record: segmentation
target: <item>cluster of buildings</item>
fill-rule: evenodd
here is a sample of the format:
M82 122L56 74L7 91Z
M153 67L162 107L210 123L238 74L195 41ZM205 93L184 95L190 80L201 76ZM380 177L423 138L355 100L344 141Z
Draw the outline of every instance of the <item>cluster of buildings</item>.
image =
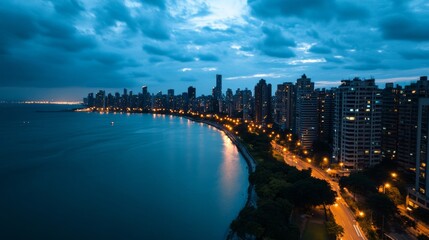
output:
M416 182L408 197L409 206L429 208L429 178L425 177L429 174L427 166L429 155L429 83L426 75L415 82L403 87L392 83L387 83L384 89L380 89L376 84L374 79L363 79L342 80L340 86L329 89L315 89L313 81L304 74L294 82L283 82L273 92L273 86L262 79L256 85L253 93L248 89L234 91L228 88L224 94L222 88L222 75L216 75L216 85L209 96L202 95L197 97L195 87L190 86L187 92L176 95L173 88L166 93L149 94L146 85L138 95L124 89L124 93L107 94L101 90L96 94L90 93L84 101L88 106L101 109L153 111L154 110L225 114L232 117L250 121L263 127L269 127L274 124L296 135L302 148L310 151L316 141L326 142L332 149L331 162L340 163L345 169L358 170L370 167L380 162L383 158L395 161L405 170L416 173Z

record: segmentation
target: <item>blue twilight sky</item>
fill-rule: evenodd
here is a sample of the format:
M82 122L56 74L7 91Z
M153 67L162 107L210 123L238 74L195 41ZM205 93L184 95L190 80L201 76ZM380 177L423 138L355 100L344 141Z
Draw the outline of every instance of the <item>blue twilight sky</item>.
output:
M273 84L294 80L304 73L316 82L316 87L337 86L339 81L357 76L364 78L374 77L381 88L388 80L402 83L417 80L419 75L429 75L429 0L249 0L132 0L1 0L0 5L0 99L78 100L88 92L97 90L118 91L125 87L136 92L143 85L147 85L150 92L166 91L173 87L179 94L192 85L197 88L197 95L210 94L215 82L215 73L223 74L223 90L248 87L253 90L255 84L261 77Z

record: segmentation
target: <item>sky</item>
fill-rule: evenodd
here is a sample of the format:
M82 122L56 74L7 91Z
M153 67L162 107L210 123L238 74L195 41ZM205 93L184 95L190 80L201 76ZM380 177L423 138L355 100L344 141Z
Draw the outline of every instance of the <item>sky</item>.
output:
M259 79L263 78L274 85L286 82L293 82L304 73L313 80L318 88L338 86L341 80L355 77L376 79L376 83L381 87L387 82L407 83L429 73L429 0L363 0L359 1L321 0L108 0L7 0L0 3L0 100L81 100L87 93L104 89L109 92L121 91L124 87L137 93L144 84L153 93L173 88L177 94L185 91L191 85L197 88L197 95L208 95L215 84L215 74L223 74L223 89L253 88Z

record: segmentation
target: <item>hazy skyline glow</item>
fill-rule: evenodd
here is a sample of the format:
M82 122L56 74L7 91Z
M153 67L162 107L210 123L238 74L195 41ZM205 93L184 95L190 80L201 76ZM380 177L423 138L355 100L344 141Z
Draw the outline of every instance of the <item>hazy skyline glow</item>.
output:
M13 99L78 100L90 91L105 89L109 92L120 91L123 87L138 92L141 85L147 85L151 93L175 88L176 94L185 91L190 84L197 88L197 95L210 94L215 82L215 74L222 74L224 78L224 88L252 88L261 77L273 84L294 81L304 73L316 82L316 87L326 87L337 86L340 80L355 77L369 78L373 76L380 87L390 81L401 83L416 81L420 75L428 75L429 69L429 2L422 0L343 1L337 0L219 0L215 1L199 0L144 0L106 1L50 0L18 1L0 1L0 99Z

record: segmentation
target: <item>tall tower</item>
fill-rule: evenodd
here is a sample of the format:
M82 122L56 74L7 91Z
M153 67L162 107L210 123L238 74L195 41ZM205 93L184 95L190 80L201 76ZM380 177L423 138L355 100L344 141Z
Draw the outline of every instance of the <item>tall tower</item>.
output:
M399 117L399 98L402 91L402 87L398 85L394 87L393 83L386 83L385 89L382 90L382 138L381 142L382 152L383 157L392 160L397 160L398 137Z
M318 138L319 140L332 145L333 131L334 106L334 99L335 97L334 90L330 89L330 90L324 88L320 90L318 89L316 90L318 101Z
M218 100L222 98L222 75L218 74L216 76L215 98L216 99Z
M293 83L289 82L285 82L285 83L277 85L277 90L275 94L276 95L275 100L276 98L275 107L275 122L283 127L284 129L293 130L295 117L295 87Z
M188 98L188 102L189 110L193 111L194 110L196 109L196 88L192 86L188 87L188 92L187 96Z
M418 99L421 98L429 97L429 84L427 76L422 76L419 81L416 82L404 87L403 91L399 99L399 116L398 139L399 144L398 145L397 159L400 166L405 169L411 170L415 169L416 157L415 149L416 150L418 106Z
M376 85L374 79L362 80L356 78L352 80L343 80L336 93L336 98L334 122L334 144L333 158L342 163L347 169L360 170L375 165L381 161L381 95L380 91Z
M262 78L257 85L255 87L255 122L260 124L264 124L269 123L272 121L271 112L271 91L272 87L271 84L266 84L266 81Z
M317 96L314 91L314 82L311 82L311 79L304 74L301 78L297 79L296 86L296 110L295 131L298 136L301 146L305 149L310 149L317 138L318 134Z
M416 150L415 154L416 158L416 163L415 167L416 171L415 180L415 187L409 190L407 198L407 205L416 208L421 207L429 210L429 166L428 167L429 159L429 98L420 98L418 101L417 127L416 131L417 135L416 142Z

